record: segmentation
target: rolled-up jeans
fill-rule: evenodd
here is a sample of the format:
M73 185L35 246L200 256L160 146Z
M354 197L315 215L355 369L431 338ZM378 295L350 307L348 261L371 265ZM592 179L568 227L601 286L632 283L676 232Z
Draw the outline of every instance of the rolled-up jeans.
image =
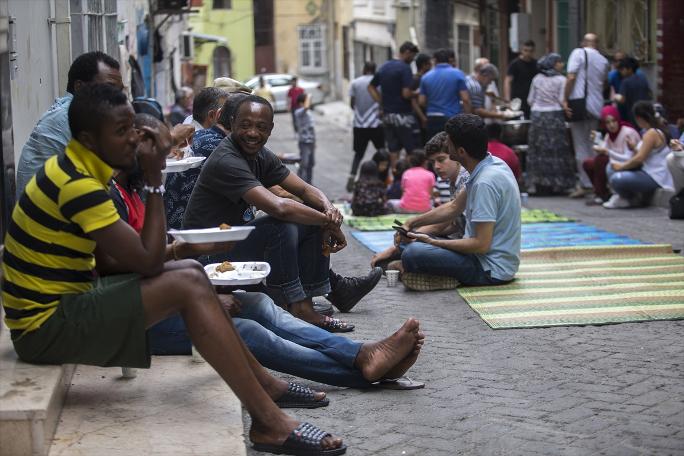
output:
M246 224L255 228L246 240L237 242L233 250L224 254L207 255L197 259L203 264L218 263L225 261L264 261L269 263L271 271L266 280L267 294L279 305L285 307L289 304L330 293L329 272L329 258L322 254L322 231L320 227L285 222L266 215Z
M423 242L413 242L404 248L401 259L404 271L411 273L419 273L442 276L454 277L461 283L465 285L494 285L503 284L508 282L491 277L490 271L485 271L476 255L472 254L464 254L428 244Z
M353 366L362 344L329 332L298 319L275 305L269 297L262 293L235 293L235 297L242 303L242 309L238 317L233 318L234 324L249 350L263 366L284 373L327 384L344 387L366 388L370 385L359 370ZM149 346L152 354L174 355L190 353L191 343L183 320L178 314L148 329ZM229 351L235 347L225 347Z

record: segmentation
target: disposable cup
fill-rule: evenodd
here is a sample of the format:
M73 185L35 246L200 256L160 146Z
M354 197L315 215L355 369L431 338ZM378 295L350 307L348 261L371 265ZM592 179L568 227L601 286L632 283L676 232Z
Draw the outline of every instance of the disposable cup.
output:
M128 379L135 378L137 375L137 369L128 367L123 367L122 370L122 377Z
M397 283L399 276L399 271L395 270L387 270L386 272L387 282L389 287L395 287Z
M192 357L191 355L192 362L197 363L204 363L205 361L201 354L198 352L194 345L192 345Z

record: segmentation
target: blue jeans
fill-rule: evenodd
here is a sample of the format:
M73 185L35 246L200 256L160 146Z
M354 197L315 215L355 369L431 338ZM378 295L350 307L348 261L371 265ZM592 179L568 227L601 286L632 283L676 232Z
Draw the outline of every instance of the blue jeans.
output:
M229 253L204 256L197 259L203 264L218 263L228 260L233 261L264 261L270 264L271 272L267 279L267 293L278 305L283 306L310 298L327 294L331 291L329 280L329 258L322 254L322 231L320 227L288 223L268 216L255 219L246 225L257 227L245 240L237 243Z
M301 179L310 184L312 183L313 169L315 162L315 143L307 143L299 142L300 159L300 166L298 171L298 175Z
M648 197L660 187L646 172L640 169L636 170L614 171L610 163L608 163L606 170L609 181L610 187L621 197L629 200L636 197L641 194Z
M496 285L508 282L491 277L490 272L484 270L476 255L472 254L464 254L438 247L422 242L413 242L404 248L401 259L405 271L410 272L452 277L456 278L459 282L465 285Z
M362 344L329 332L300 320L278 307L264 293L235 293L242 306L242 310L238 317L233 318L234 324L249 350L262 365L270 369L307 379L336 386L364 388L370 385L359 370L354 367L354 362ZM191 350L191 343L182 318L178 314L147 330L151 354L189 354ZM227 351L233 347L226 347Z

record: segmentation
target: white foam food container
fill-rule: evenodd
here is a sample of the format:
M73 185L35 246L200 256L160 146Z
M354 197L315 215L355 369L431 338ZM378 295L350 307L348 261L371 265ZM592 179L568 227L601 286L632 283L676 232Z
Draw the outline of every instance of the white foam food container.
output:
M212 284L217 285L222 285L233 286L257 284L263 281L270 273L271 268L269 264L265 262L231 262L235 270L220 273L215 270L221 263L208 264L204 268Z

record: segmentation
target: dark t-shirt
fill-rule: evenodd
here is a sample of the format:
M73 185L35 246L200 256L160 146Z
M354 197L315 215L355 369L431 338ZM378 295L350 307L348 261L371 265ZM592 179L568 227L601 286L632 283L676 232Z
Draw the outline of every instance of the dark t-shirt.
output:
M620 86L620 94L624 96L625 100L621 106L624 106L624 114L626 114L626 120L630 121L632 124L636 125L632 110L635 103L642 100L650 100L652 96L650 88L647 80L642 74L634 74L622 80Z
M508 69L507 75L514 77L511 83L511 98L520 98L522 101L526 101L528 96L532 80L538 72L537 66L537 62L534 58L531 61L527 62L519 58L513 60Z
M222 223L239 226L245 224L254 218L254 209L242 198L246 192L257 186L271 187L279 184L289 175L289 171L269 149L264 148L253 158L247 158L233 141L231 136L227 136L219 145L205 162L189 201L183 222L183 229L218 227Z
M385 113L411 113L412 111L410 100L404 99L401 93L403 88L412 88L414 80L410 65L395 58L384 63L380 68L371 81L370 84L376 87L381 87L382 106Z

